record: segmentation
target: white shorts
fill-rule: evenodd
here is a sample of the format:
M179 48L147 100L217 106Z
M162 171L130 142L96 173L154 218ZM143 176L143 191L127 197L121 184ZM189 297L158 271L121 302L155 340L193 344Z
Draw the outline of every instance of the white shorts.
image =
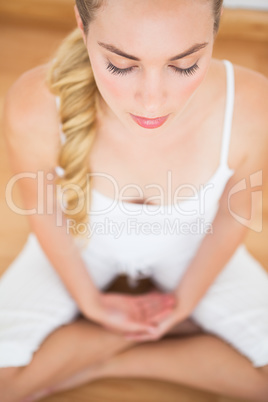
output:
M0 367L21 366L27 365L31 362L34 352L39 348L46 337L54 330L75 320L80 313L76 303L67 290L56 271L51 265L34 234L30 233L26 243L22 250L4 273L0 279ZM268 364L268 275L260 263L249 254L245 246L241 245L215 280L190 316L204 331L212 333L223 339L251 361L254 367L260 367ZM103 290L116 278L118 273L110 269L109 264L98 264L97 260L95 264L87 264L90 276L98 289Z

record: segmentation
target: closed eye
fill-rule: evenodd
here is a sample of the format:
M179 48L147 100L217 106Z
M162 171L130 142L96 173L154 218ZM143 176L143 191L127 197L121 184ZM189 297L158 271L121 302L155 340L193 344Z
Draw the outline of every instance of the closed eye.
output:
M110 62L108 62L107 66L107 70L116 75L122 75L120 76L126 75L132 72L135 68L136 67L131 67L123 69L118 68L115 66ZM186 69L182 69L174 66L170 66L174 71L174 72L178 73L182 75L189 76L194 74L199 68L198 64L196 62L194 65Z
M199 68L198 64L196 62L194 65L186 69L182 69L174 66L169 66L173 68L176 73L180 73L180 74L188 76L192 75L196 74L195 73Z
M131 72L134 68L135 67L131 67L124 69L120 69L115 66L110 62L109 62L107 66L108 72L109 70L112 74L121 75L125 75Z

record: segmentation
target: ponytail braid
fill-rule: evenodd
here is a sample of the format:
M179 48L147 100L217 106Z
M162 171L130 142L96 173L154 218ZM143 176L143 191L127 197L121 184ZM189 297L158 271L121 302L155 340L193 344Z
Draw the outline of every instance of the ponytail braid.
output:
M90 182L90 175L89 158L90 152L96 133L96 107L99 93L94 78L87 50L79 29L77 28L67 36L58 49L51 65L47 73L47 84L51 92L60 97L60 119L62 126L62 130L65 135L66 140L60 150L58 157L58 164L65 172L63 176L56 178L55 184L69 190L64 193L64 201L67 203L68 209L65 216L74 220L76 225L80 223L88 223L88 209L90 198L89 186ZM73 236L82 236L75 230Z

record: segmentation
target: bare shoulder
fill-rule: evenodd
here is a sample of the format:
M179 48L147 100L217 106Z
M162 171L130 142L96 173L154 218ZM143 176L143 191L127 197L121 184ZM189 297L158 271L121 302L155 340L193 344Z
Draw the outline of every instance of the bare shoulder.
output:
M9 89L4 100L4 110L3 117L4 135L10 150L11 158L17 158L21 160L21 166L18 166L18 170L22 169L25 163L25 168L42 169L48 168L55 164L57 156L59 143L58 128L58 115L54 96L49 90L46 84L45 78L48 64L44 64L27 71L20 76L12 85ZM23 158L25 152L29 159Z
M233 122L232 133L236 147L233 156L243 154L243 158L239 159L241 161L235 170L233 175L228 182L221 198L221 210L230 215L229 210L229 202L231 196L231 210L240 216L253 217L253 212L257 211L259 206L252 202L252 187L263 185L268 181L268 167L267 163L268 145L268 115L267 111L268 99L268 79L263 74L244 67L240 66L234 64L235 82L235 96Z
M259 128L267 129L267 123L268 119L267 112L268 90L268 78L263 74L245 67L234 64L235 80L235 88L236 106L241 116L246 121L248 125L253 125L257 124Z
M235 81L235 93L234 116L234 124L238 133L240 146L244 148L248 165L251 165L251 169L265 168L268 149L268 115L267 111L268 99L268 78L264 75L248 68L237 65L234 65Z

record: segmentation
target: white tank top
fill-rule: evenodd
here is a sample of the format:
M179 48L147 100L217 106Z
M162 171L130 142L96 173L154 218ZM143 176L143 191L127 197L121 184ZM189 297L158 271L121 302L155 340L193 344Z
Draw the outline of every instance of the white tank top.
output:
M138 278L157 276L157 271L165 269L167 281L170 273L177 271L180 277L191 261L206 234L210 235L213 231L212 223L218 210L220 198L229 179L234 174L234 170L228 167L228 155L232 123L235 87L234 86L234 72L232 63L227 60L223 60L226 70L226 97L225 112L220 161L218 168L207 182L201 186L198 192L194 192L192 197L188 197L175 204L162 205L140 204L115 200L102 194L93 188L92 192L90 213L88 225L77 226L76 230L90 238L87 248L82 251L86 259L91 266L99 269L110 266L112 270L118 274L123 273L129 275L130 285L134 286ZM64 174L63 169L58 166L54 168L58 175ZM61 140L64 144L65 138L60 126ZM60 98L56 97L57 108L60 106Z

